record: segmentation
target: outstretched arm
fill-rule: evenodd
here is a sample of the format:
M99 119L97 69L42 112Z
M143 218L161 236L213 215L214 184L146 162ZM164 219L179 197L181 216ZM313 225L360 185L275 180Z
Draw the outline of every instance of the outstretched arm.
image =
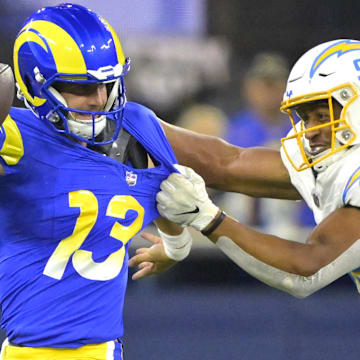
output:
M180 164L191 167L205 179L206 185L220 190L237 192L256 197L268 197L286 199L301 199L300 195L292 185L287 170L283 164L279 151L268 148L243 148L232 145L221 139L216 137L199 134L161 121L161 124Z
M157 196L159 212L163 215L180 224L193 226L200 230L237 264L252 275L271 286L275 287L299 297L307 296L332 282L338 278L360 266L360 259L358 255L360 248L360 230L357 224L360 219L360 209L347 207L337 209L315 228L305 244L295 242L255 231L227 216L221 216L219 211L208 225L200 227L198 225L206 213L209 201L203 180L190 169L186 167L184 176L178 173L173 173L161 185L162 190ZM218 219L224 219L221 223Z
M275 236L261 233L251 229L228 216L225 219L213 233L209 235L209 239L215 244L222 238L228 238L236 245L252 256L265 263L271 266L289 273L300 275L306 277L314 275L321 269L335 260L356 242L360 237L360 228L356 225L360 220L360 210L356 208L340 208L333 212L322 222L315 228L308 238L305 243L291 241ZM358 262L351 265L349 271L360 265L360 258Z

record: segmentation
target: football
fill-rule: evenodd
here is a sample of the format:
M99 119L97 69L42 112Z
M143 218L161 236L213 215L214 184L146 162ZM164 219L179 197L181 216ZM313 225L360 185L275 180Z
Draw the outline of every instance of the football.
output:
M0 63L0 125L3 122L8 114L13 101L15 88L14 85L14 78L13 73L11 67L7 64Z

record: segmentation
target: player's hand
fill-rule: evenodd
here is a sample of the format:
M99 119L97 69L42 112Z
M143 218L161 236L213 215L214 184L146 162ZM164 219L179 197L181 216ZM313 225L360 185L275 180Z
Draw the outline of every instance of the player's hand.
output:
M208 197L204 180L195 171L190 168L178 165L174 165L181 173L173 173L165 180L160 185L161 191L157 194L156 199L158 203L157 208L161 215L174 222L185 226L189 225L200 231L207 227L216 216L219 210Z
M132 257L129 261L129 267L138 267L138 271L132 275L132 279L136 280L165 271L174 265L176 262L168 257L165 252L162 243L161 238L152 234L146 233L142 233L140 236L154 244L149 248L140 248L136 250L136 255Z

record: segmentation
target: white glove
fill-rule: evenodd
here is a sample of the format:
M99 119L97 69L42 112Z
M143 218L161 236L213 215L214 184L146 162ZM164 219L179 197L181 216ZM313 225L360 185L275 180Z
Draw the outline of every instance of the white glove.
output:
M161 191L157 194L156 199L158 203L157 207L160 214L170 220L184 226L189 225L200 231L207 227L217 215L219 208L212 203L207 194L204 180L196 172L190 168L179 165L174 165L181 173L173 173L165 180L160 184Z

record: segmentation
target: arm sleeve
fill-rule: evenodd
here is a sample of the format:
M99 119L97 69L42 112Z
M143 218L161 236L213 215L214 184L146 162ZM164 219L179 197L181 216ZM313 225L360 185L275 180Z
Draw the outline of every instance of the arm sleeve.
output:
M222 250L226 255L240 267L254 277L268 285L290 294L298 298L304 298L319 290L344 275L359 267L360 265L360 259L358 255L360 251L360 240L357 241L332 262L322 268L313 275L306 277L291 273L286 272L265 263L259 260L247 253L238 246L228 237L222 236L217 241L216 246Z

